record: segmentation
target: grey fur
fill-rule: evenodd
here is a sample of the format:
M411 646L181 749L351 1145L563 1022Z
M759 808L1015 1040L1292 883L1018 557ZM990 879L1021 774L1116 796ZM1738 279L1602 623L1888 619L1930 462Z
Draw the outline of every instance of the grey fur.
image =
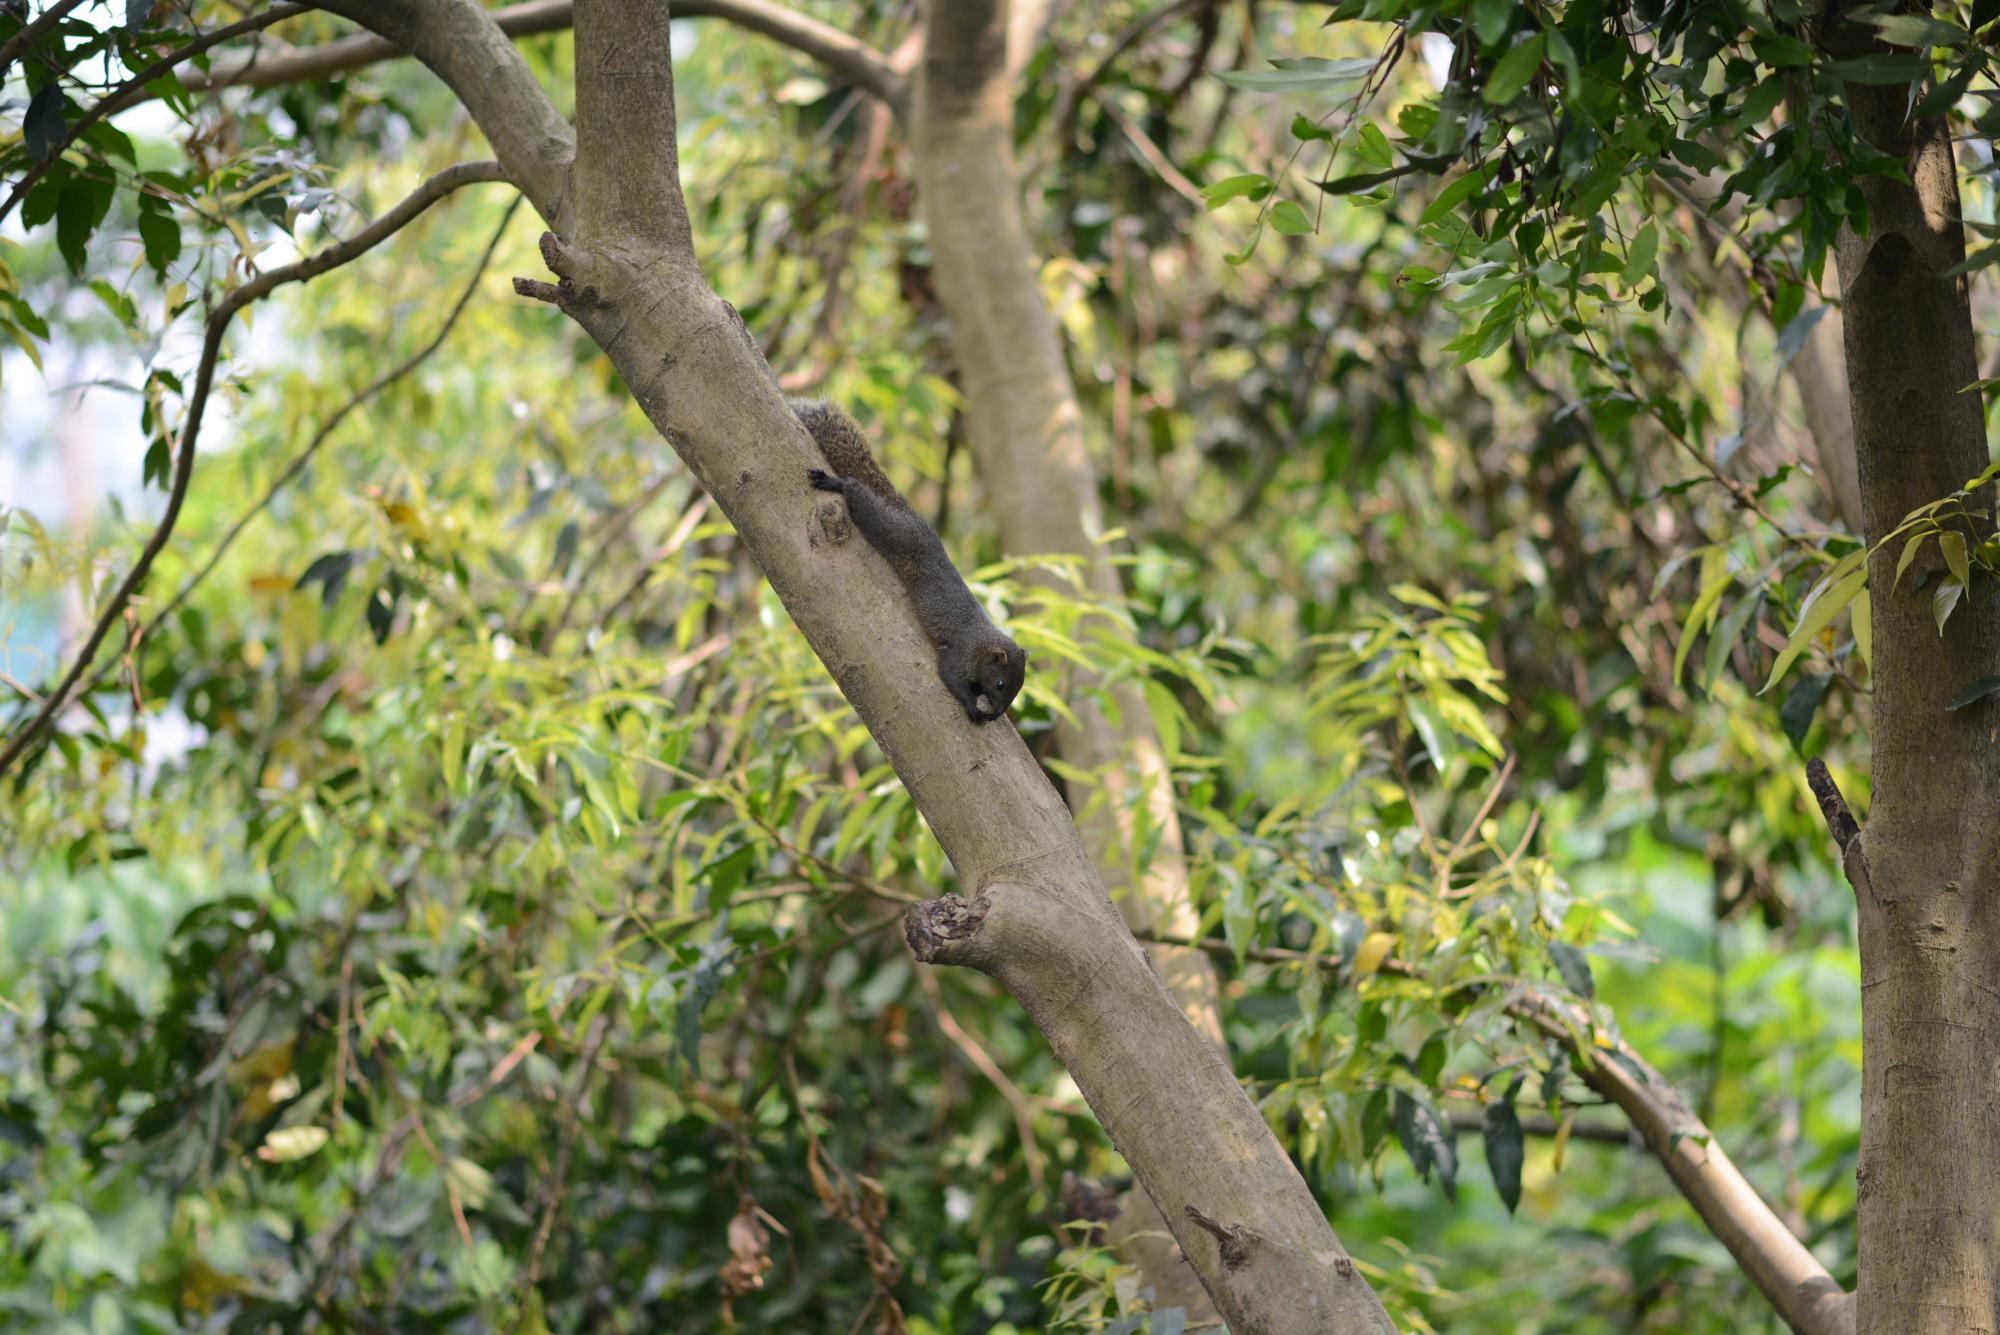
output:
M793 401L793 408L833 470L808 469L808 479L815 488L844 495L850 520L890 564L906 588L923 629L937 651L938 674L974 723L984 724L1004 716L1025 679L1026 653L992 623L970 592L930 524L913 510L881 469L860 429L837 406L821 401Z

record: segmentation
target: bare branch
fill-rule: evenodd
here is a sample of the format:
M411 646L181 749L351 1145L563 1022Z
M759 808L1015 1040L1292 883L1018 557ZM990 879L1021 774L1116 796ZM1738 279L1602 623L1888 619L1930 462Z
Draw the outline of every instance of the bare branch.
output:
M362 32L325 43L278 52L258 51L216 63L208 72L193 72L182 79L190 91L209 91L229 87L268 88L318 80L380 62L408 57L411 52L375 32ZM528 37L566 29L571 25L571 0L530 0L491 11L492 21L510 38Z
M420 60L452 89L489 142L508 174L550 226L561 230L567 223L569 182L574 156L574 137L569 123L555 107L505 33L477 0L321 0L319 7L363 25Z
M679 0L671 6L673 18L720 18L761 34L812 59L892 105L900 106L906 97L907 83L888 58L861 40L769 0ZM217 67L207 75L187 79L188 88L271 87L318 79L409 54L405 48L385 36L363 34L280 54L252 55ZM491 20L509 38L538 35L571 27L574 0L530 0L491 11Z
M1775 1214L1669 1082L1627 1044L1606 1037L1585 1007L1531 988L1509 1001L1507 1011L1571 1052L1586 1083L1621 1109L1709 1229L1792 1329L1812 1335L1850 1335L1854 1328L1854 1301ZM1308 952L1253 947L1244 957L1275 964L1311 964L1323 969L1339 968L1339 958ZM1220 939L1151 938L1206 950L1220 958L1234 958L1234 948ZM1383 963L1383 971L1408 975L1416 971L1392 959Z
M108 601L77 657L58 685L47 694L39 711L0 748L0 774L4 774L51 722L94 659L110 628L117 622L171 536L186 497L192 473L196 445L224 333L236 313L284 284L307 281L359 257L401 230L441 198L468 184L506 180L498 162L475 162L453 166L428 179L398 205L351 237L293 264L267 271L229 293L208 317L200 361L178 447L167 505L158 525L129 572Z
M850 35L767 0L676 0L672 7L675 18L716 17L758 33L795 50L866 89L901 112L907 96L907 82L889 57Z
M1825 821L1841 857L1843 869L1855 891L1871 901L1875 899L1869 865L1863 846L1860 827L1823 760L1815 756L1808 761L1806 771L1808 784L1819 804Z
M1590 1142L1630 1148L1636 1144L1630 1128L1610 1124L1573 1121L1567 1137L1570 1141ZM1561 1133L1561 1123L1545 1113L1522 1112L1517 1116L1524 1135L1551 1139ZM1480 1133L1486 1128L1482 1114L1455 1110L1449 1116L1452 1133Z
M1709 1230L1792 1330L1808 1335L1851 1335L1855 1327L1854 1298L1845 1292L1749 1182L1709 1130L1662 1075L1622 1041L1607 1042L1584 1007L1530 990L1510 1004L1508 1009L1566 1047L1576 1056L1584 1081L1623 1111Z

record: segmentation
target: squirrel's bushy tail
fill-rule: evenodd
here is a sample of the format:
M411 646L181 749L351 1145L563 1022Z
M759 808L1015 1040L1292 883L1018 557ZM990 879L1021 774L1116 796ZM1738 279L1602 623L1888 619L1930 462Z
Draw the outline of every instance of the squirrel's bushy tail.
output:
M906 504L877 461L867 440L860 429L841 408L824 400L792 400L791 405L795 414L813 437L834 473L841 477L859 481L884 498Z

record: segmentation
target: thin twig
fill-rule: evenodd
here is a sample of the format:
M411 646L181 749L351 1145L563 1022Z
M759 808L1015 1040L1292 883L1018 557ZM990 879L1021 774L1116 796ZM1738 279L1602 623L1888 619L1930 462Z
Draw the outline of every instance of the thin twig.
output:
M521 1317L512 1329L518 1331L526 1313L525 1295L539 1283L542 1262L565 1191L569 1157L580 1117L579 1106L584 1098L599 1054L613 1026L613 1013L607 1010L593 1021L594 1030L581 1056L575 1080L562 1106L562 1125L543 1209L532 1245L528 1264L523 1271L518 1290L523 1296Z
M1876 898L1858 823L1823 760L1814 756L1807 763L1806 771L1808 784L1819 803L1823 817L1840 854L1844 871L1857 895L1865 895L1872 903Z
M1465 851L1496 803L1515 767L1515 756L1509 752L1490 787L1482 804L1464 831L1445 856L1442 874L1448 875L1451 867Z
M935 1021L939 1029L1004 1098L1011 1108L1020 1140L1028 1176L1035 1190L1040 1193L1046 1186L1044 1159L1036 1138L1033 1120L1034 1109L1024 1092L1012 1082L995 1060L972 1035L959 1024L945 1000L934 970L922 969L917 975L933 1007Z

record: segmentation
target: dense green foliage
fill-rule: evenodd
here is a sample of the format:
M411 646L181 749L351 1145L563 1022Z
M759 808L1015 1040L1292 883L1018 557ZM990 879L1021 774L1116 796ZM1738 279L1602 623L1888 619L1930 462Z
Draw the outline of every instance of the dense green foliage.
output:
M688 24L678 63L683 174L706 272L788 373L849 406L1035 663L1017 721L1079 809L1096 785L1048 751L1078 663L1141 685L1170 756L1236 1066L1402 1325L1453 1331L1758 1330L1771 1316L1645 1153L1576 1133L1613 1128L1560 1047L1507 1015L1520 981L1577 994L1669 1075L1839 1277L1850 1282L1860 1020L1850 908L1800 776L1800 754L1825 751L1864 798L1865 598L1780 380L1855 171L1871 169L1783 6L1673 5L1642 43L1605 7L1368 2L1241 23L1250 6L1089 7L1055 26L1021 107L1023 174L1127 581L1117 605L1021 578L1066 563L998 550L966 452L951 354L897 148L869 159L855 93L757 36ZM238 319L224 421L205 432L186 515L85 696L0 789L0 1324L27 1329L331 1328L997 1330L1135 1328L1135 1277L1063 1216L1061 1177L1116 1178L1121 1166L1042 1038L986 978L913 965L896 929L903 904L956 886L907 794L701 492L574 327L508 295L507 275L539 273L533 220L490 184L466 188L370 257ZM449 98L418 68L389 63L308 87L168 100L49 155L104 83L185 39L178 10L128 28L89 5L4 86L0 181L39 175L0 241L8 393L54 394L80 364L129 417L146 484L88 521L0 509L0 729L19 727L48 678L63 606L95 607L157 518L205 301L256 265L319 249L447 163L484 155ZM1938 85L1958 98L1990 58L1963 16L1939 42ZM824 5L823 17L893 46L898 6ZM522 43L549 88L569 86L567 36ZM1738 218L1687 202L1686 182L1728 171ZM1422 33L1448 38L1450 76L1425 78ZM0 426L24 471L49 445ZM296 45L339 30L311 16L282 29ZM1974 181L1967 207L1992 232L1992 190Z

